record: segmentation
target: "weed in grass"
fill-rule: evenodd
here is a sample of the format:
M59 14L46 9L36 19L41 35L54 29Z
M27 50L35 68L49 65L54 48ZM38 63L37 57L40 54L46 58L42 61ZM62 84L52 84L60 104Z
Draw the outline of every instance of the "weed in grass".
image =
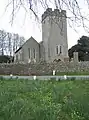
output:
M59 82L53 79L52 80L48 81L31 80L33 81L27 80L3 80L3 84L0 84L0 120L43 120L89 120L89 103L88 105L89 99L89 81L81 80L83 81L78 80L80 81L75 80L71 81L71 80Z

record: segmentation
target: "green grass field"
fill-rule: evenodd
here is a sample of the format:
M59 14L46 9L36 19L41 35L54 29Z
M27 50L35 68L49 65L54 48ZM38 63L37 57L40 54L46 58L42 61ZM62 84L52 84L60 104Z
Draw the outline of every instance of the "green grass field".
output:
M0 80L0 120L89 120L89 81L42 81L36 80L38 81L20 80L2 80L4 79Z

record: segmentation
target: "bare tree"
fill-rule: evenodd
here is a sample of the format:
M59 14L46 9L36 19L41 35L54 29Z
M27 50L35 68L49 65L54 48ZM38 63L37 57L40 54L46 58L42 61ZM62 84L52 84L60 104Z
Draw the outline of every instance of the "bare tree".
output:
M18 34L14 34L7 32L3 31L5 30L0 30L0 55L6 55L13 56L15 51L20 47L21 47L24 42L25 42L25 38L21 36L21 38Z
M12 34L8 32L7 33L7 40L8 46L8 50L9 54L8 52L9 56L12 56L13 52L12 54Z
M19 38L19 47L20 47L24 44L25 40L25 38L21 36Z
M19 46L18 45L19 41L18 43L19 38L18 34L12 34L12 38L13 46L13 54L14 54L16 50L17 50Z
M5 40L6 36L7 36L5 31L4 30L0 30L0 49L1 55L4 55L4 52L6 48L6 40L5 42L6 38Z
M82 4L86 3L87 4L87 8L89 8L89 0L13 0L9 1L9 2L6 8L7 9L11 4L12 6L12 23L13 23L14 18L17 13L20 9L22 6L26 12L32 11L32 12L38 20L39 18L39 14L41 11L41 9L45 9L44 10L49 7L52 6L55 8L62 10L62 9L66 9L70 14L71 15L65 16L68 18L68 22L70 27L71 27L75 26L70 23L76 23L77 26L81 25L79 26L81 26L86 30L88 31L88 26L86 25L86 21L89 21L88 16L89 15L85 16L82 12L83 8L83 4L82 6L81 3L82 1Z
M20 47L21 47L25 40L24 37L21 37L17 34L12 34L12 42L13 46L12 44L13 48L13 54L14 54L16 50Z

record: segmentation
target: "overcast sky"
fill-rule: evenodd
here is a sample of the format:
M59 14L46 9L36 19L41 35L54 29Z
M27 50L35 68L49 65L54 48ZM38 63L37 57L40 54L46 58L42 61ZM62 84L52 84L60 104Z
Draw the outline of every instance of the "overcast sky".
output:
M38 42L42 40L41 27L33 18L32 20L32 13L28 12L30 13L25 13L24 9L22 8L18 13L14 20L14 22L12 26L11 25L10 20L11 22L11 9L12 11L11 7L6 10L6 11L5 13L5 8L7 4L8 0L1 0L0 3L0 29L3 29L7 31L8 32L18 33L19 35L23 36L27 39L31 36L33 36ZM82 27L80 27L76 28L77 32L77 33L72 29L71 29L68 24L68 46L69 48L77 43L77 41L82 35L86 35L89 36L88 33L85 32ZM84 3L80 2L82 7L83 7L83 11L85 15L86 13L86 16L88 12L89 14L89 11ZM83 0L78 0L81 1ZM43 12L42 10L41 13Z

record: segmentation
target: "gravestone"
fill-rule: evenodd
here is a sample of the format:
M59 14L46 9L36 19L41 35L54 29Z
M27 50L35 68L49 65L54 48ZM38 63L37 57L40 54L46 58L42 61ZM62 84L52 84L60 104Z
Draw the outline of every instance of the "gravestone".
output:
M79 62L78 57L78 52L74 52L73 55L73 59L74 63L78 63Z

